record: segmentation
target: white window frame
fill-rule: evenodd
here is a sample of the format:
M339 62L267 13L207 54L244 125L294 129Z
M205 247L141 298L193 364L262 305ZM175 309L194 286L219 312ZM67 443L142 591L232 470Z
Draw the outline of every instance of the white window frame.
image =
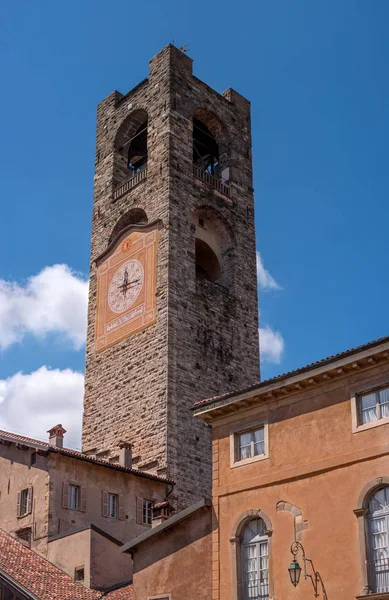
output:
M368 430L377 427L389 424L389 417L379 418L376 420L366 424L361 423L360 397L372 393L378 392L389 387L389 382L387 374L385 377L375 381L375 383L367 383L354 388L351 391L351 408L352 428L352 432L356 433Z
M118 494L107 492L107 514L108 518L115 520L119 519L118 518L119 510L119 498ZM113 517L110 510L113 498L115 499L115 509Z
M78 484L69 483L68 492L68 504L67 508L70 510L75 510L79 511L81 506L81 488ZM71 503L72 498L73 500L73 495L71 492L72 489L77 489L77 506L73 506Z
M370 585L374 594L387 594L389 591L389 578L387 573L387 569L389 566L389 553L388 555L389 543L389 510L387 507L382 510L377 510L373 512L369 512L367 516L368 536L369 541L368 548L368 561L371 567L371 570L369 574ZM383 589L380 589L376 577L376 573L373 566L375 563L375 548L374 537L383 534L373 533L372 523L377 520L384 520L386 525L386 530L382 533L386 533L386 547L383 547L388 556L380 560L387 561L387 564L381 565L384 567L385 577L382 578L381 582L382 584L384 579L386 584ZM375 491L370 495L370 499L374 497ZM389 488L388 484L382 487Z
M233 468L238 467L260 461L265 460L269 458L269 442L268 423L267 419L262 419L257 421L248 423L244 425L233 426L230 430L230 467ZM240 460L238 453L239 436L244 433L253 432L263 427L264 433L264 452L265 453Z
M240 542L241 554L241 571L242 593L242 600L250 600L250 597L259 597L268 600L270 599L270 553L269 536L265 533L264 535L258 536L255 542L245 543L242 538ZM250 580L248 576L248 573L257 574L257 579L251 580L257 584L253 586L258 589L258 594L251 595L248 591L247 584ZM254 561L256 568L255 570L248 569L249 561ZM249 559L247 556L249 547L254 550L253 554ZM265 558L267 566L263 567L262 562ZM263 578L263 574L266 570L267 578ZM267 594L264 592L267 588ZM241 534L243 535L244 529Z

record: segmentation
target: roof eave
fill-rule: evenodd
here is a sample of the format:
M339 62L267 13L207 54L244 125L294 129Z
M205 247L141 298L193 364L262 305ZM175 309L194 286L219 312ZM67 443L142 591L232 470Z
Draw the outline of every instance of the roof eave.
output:
M159 525L149 530L143 534L125 544L121 548L121 552L125 553L128 552L133 552L139 545L165 530L170 528L184 520L199 510L205 507L211 506L212 503L210 499L206 498L202 498L201 500L176 514Z
M95 460L91 457L79 453L75 454L75 451L65 448L61 448L47 444L41 443L37 440L27 439L18 439L11 435L0 433L0 439L17 445L33 448L40 451L49 452L72 458L76 460L81 460L104 468L108 468L127 473L127 474L145 478L151 480L155 481L164 485L174 486L175 482L172 480L148 473L127 468L119 464L100 461Z
M2 578L12 586L15 590L19 592L30 600L40 600L38 597L12 577L5 571L4 570L0 568L0 578Z
M284 378L261 383L246 390L216 398L192 408L194 416L207 422L226 414L236 411L240 406L249 407L261 401L276 399L297 393L303 390L323 385L330 379L343 376L351 372L369 367L389 360L389 341L346 356L335 358L323 365L314 366L298 374L286 374Z

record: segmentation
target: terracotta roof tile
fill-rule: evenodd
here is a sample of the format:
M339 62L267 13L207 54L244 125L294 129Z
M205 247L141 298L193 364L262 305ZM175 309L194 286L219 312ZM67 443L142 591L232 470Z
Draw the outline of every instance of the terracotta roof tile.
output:
M91 590L76 582L69 576L45 559L26 547L7 533L0 529L0 569L15 582L22 586L26 590L41 600L98 600L102 599L115 600L133 600L133 584L127 584L109 592Z
M42 441L2 430L0 430L0 438L10 439L23 444L42 447L48 451L79 459L104 466L133 474L138 476L165 483L174 484L172 480L135 469L124 467L116 463L99 458L95 458L75 450L67 448L59 448Z
M74 582L72 578L64 573L49 562L25 546L0 529L0 568L14 580L41 600L99 600L102 596L102 592L86 589L82 584Z
M133 586L134 585L130 584L117 589L110 592L103 597L109 600L133 600L134 597L133 592Z

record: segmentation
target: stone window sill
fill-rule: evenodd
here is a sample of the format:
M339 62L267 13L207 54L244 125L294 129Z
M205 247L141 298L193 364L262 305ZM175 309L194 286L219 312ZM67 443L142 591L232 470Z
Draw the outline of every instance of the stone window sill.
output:
M385 592L383 593L370 593L363 595L358 596L357 595L356 600L389 600L389 592Z

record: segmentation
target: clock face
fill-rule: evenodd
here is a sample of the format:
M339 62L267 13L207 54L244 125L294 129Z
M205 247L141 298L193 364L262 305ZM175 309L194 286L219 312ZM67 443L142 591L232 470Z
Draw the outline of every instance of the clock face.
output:
M110 309L115 313L122 313L132 306L138 297L142 289L144 282L144 270L142 265L137 259L132 259L125 262L118 268L114 274L108 289L108 304Z
M150 224L132 228L126 233L98 260L97 269L96 327L95 350L100 352L134 334L155 323L157 315L157 255L158 225Z

